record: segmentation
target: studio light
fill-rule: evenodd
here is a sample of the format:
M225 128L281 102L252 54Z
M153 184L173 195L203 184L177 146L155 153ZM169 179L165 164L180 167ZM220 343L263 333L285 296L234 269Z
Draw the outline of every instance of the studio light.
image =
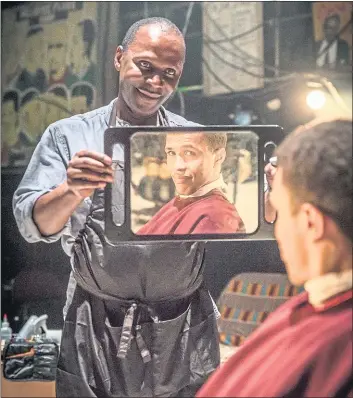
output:
M325 105L326 101L326 97L324 93L320 90L313 90L308 93L306 98L306 102L309 108L313 110L318 110L322 108Z

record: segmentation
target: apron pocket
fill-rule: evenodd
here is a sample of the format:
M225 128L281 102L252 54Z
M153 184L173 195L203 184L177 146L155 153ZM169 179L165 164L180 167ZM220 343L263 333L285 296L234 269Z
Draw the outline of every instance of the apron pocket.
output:
M123 327L119 326L112 326L107 316L104 325L104 330L102 338L98 339L102 349L99 354L100 367L103 371L105 376L104 383L104 389L109 396L153 396L152 385L152 362L144 363L141 354L134 337L131 340L130 347L125 358L120 358L117 356ZM151 347L151 338L152 328L151 323L142 324L140 331L147 347Z
M166 396L175 393L185 387L192 384L202 384L207 378L211 372L215 370L219 363L219 356L218 335L215 317L213 312L206 316L198 323L190 326L193 308L191 303L189 308L182 314L175 319L153 324L153 356L154 396Z
M64 324L62 339L63 344L61 346L58 363L58 368L78 377L88 385L96 388L95 377L95 366L94 359L96 358L100 348L96 343L90 332L89 327L80 323L75 323L71 321L65 321Z

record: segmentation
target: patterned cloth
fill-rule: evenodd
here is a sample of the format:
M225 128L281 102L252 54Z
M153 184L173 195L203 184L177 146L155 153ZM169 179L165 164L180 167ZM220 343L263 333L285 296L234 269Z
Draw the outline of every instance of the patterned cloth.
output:
M222 316L218 320L218 326L220 337L220 342L226 345L233 346L240 346L244 341L268 316L272 312L289 298L298 294L304 290L303 287L296 287L291 284L285 274L253 273L243 273L232 278L222 293L218 302L218 307Z

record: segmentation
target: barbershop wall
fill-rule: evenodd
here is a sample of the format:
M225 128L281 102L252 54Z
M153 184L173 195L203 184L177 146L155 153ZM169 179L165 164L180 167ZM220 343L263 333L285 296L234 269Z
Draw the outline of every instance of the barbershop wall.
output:
M51 123L74 114L82 113L95 108L97 93L97 2L68 2L36 3L32 2L3 11L2 22L2 77L1 81L2 97L2 143L1 166L26 166L41 134Z

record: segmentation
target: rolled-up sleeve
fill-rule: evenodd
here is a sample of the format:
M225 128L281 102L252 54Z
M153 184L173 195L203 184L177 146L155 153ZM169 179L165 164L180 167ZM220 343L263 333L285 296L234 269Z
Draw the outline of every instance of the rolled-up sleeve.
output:
M61 134L59 128L52 124L44 133L33 154L26 171L20 183L13 196L13 211L16 222L20 232L27 242L32 243L42 241L50 243L58 240L70 226L70 220L61 231L54 235L48 236L43 236L36 225L33 219L33 208L35 203L38 198L54 189L66 179L66 170L69 159L69 153L64 138Z

